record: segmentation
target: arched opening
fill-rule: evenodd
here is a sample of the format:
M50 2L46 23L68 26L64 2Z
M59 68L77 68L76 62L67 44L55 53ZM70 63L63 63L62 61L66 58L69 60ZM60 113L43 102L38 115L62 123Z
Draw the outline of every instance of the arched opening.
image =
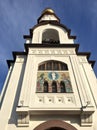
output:
M60 84L61 93L67 92L66 91L65 85L64 81L61 81Z
M47 61L41 62L38 67L37 79L37 83L36 92L38 93L40 92L41 94L41 92L49 93L53 92L51 93L71 93L73 92L70 78L69 74L68 65L65 63L60 61L54 60L49 60Z
M55 93L57 92L57 85L56 81L53 81L52 84L52 92Z
M77 130L75 127L68 123L60 120L51 120L47 121L37 126L34 130Z
M44 87L44 91L45 93L48 92L48 81L44 81L44 85L43 85Z
M47 43L58 44L59 42L59 35L57 30L53 29L46 29L43 33L42 38L42 42L43 44Z
M63 70L68 70L68 68L67 64L59 61L53 60L48 60L50 61L41 62L43 63L39 64L38 70L56 70L59 71L57 70L63 71L61 70L65 71Z

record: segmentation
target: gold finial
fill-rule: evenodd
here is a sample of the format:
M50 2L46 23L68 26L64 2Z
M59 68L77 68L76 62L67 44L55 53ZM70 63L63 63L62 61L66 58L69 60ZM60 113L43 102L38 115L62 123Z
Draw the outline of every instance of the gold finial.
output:
M42 14L47 13L54 13L54 11L50 8L45 8L47 9L43 10Z

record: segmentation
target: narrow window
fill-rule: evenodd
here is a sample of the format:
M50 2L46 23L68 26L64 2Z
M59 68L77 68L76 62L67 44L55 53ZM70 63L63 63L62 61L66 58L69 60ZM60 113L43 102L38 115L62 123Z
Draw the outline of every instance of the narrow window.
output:
M58 62L53 62L53 70L59 70L59 66Z
M65 81L66 91L68 93L74 92L72 90L72 88L71 81L68 79Z
M47 62L46 65L46 70L52 70L52 62Z
M44 82L43 88L44 86L44 92L46 92L47 94L48 90L48 83L49 82L45 81Z
M57 85L56 81L53 81L52 84L52 92L55 93L57 92Z
M60 84L61 93L67 92L66 91L65 85L64 81L61 81Z

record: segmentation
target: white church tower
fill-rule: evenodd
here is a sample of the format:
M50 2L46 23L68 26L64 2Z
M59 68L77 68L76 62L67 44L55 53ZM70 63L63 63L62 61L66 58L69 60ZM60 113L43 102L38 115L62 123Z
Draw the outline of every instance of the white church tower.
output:
M38 23L30 30L30 35L25 35L24 38L26 39L25 50L24 52L13 52L13 56L14 60L8 60L9 71L1 94L0 100L0 130L97 130L97 81L96 77L92 68L94 63L95 62L89 60L90 53L86 52L78 52L79 44L74 44L75 36L71 36L70 29L60 23L60 19L58 18L53 10L48 8L43 11L41 15L38 19Z

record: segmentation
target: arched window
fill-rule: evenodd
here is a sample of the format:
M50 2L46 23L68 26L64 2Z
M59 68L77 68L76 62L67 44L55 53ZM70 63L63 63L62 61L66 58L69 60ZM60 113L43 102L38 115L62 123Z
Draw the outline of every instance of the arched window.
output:
M57 85L56 81L53 81L52 84L52 92L55 93L57 92Z
M44 88L44 92L46 92L47 94L48 90L48 81L44 81L44 85L43 83Z
M60 84L60 88L62 93L66 92L65 84L64 81L61 81Z
M39 64L38 68L37 79L37 83L36 92L52 93L71 93L72 91L72 87L70 78L67 64L66 63L54 60L48 60L50 61L46 61Z
M50 44L48 43L57 44L59 43L59 35L57 30L53 29L47 29L43 32L42 37L42 42L43 44L47 43Z
M68 70L67 64L64 63L59 61L51 60L50 61L44 62L39 65L38 70L58 70L56 71L61 70L59 71L64 70Z
M66 90L67 93L71 93L72 91L72 87L70 79L67 79L63 82L65 82L65 86Z

